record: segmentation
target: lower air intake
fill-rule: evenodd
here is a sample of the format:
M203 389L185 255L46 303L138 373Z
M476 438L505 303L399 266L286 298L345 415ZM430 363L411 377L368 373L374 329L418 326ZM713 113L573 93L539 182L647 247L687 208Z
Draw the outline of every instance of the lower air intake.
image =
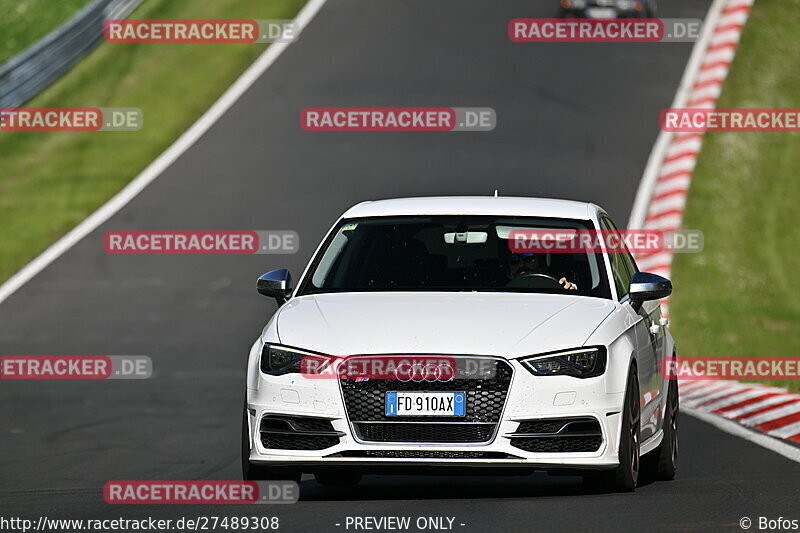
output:
M318 418L304 417L292 417L276 415L268 415L262 418L260 426L260 433L262 445L268 449L293 450L321 450L334 446L340 442L340 438L343 434L334 429L330 420Z
M573 417L571 418L541 419L522 421L515 432L506 436L511 439L511 445L527 452L536 453L587 453L599 450L603 442L602 432L599 422L593 417Z

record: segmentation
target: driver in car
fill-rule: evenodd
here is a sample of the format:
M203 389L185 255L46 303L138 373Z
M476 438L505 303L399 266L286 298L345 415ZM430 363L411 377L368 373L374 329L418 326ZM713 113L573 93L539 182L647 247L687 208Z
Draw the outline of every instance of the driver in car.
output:
M544 268L540 267L541 262L536 262L536 257L534 253L512 253L510 256L511 278L513 279L532 274L543 274L550 275ZM561 277L557 282L567 290L578 290L577 285L567 280L566 277Z

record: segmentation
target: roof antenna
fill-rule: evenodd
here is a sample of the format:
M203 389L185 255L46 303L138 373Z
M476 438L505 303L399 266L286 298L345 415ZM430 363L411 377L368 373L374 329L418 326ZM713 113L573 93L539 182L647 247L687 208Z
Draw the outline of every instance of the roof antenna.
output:
M498 189L495 189L494 192L494 197L497 198L498 196Z

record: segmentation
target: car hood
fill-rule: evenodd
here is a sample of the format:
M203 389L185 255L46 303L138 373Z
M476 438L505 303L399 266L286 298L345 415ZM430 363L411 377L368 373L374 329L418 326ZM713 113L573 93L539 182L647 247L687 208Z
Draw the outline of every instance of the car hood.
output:
M468 354L513 357L581 346L615 307L611 300L569 295L506 293L442 293L418 292L384 293L323 294L294 298L281 307L276 318L279 341L287 345L333 355L405 353L412 354Z

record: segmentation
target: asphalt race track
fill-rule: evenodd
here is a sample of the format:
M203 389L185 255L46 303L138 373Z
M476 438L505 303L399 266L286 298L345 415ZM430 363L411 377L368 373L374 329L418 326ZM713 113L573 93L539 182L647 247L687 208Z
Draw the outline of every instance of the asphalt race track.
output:
M276 305L255 292L255 278L267 270L287 266L298 276L324 233L346 207L363 200L400 196L492 194L559 197L595 202L607 208L620 225L625 225L646 160L658 132L657 113L670 104L691 49L691 44L518 44L506 38L509 18L555 16L556 1L330 0L302 35L210 131L129 205L0 306L0 353L30 355L149 355L154 361L155 377L142 381L3 381L0 385L0 514L6 516L69 518L252 516L254 507L110 506L102 500L102 484L113 479L238 479L240 424L247 350ZM786 516L797 510L799 464L684 415L680 445L681 463L676 481L646 484L632 494L593 495L585 493L578 477L367 477L356 489L324 489L308 477L302 482L303 500L292 506L257 506L256 513L280 516L282 531L336 531L347 516L451 516L458 531L645 530L738 530L741 516ZM499 123L493 132L403 133L305 133L299 126L300 109L311 106L411 106L494 107ZM102 235L109 230L241 229L298 231L302 249L295 256L114 256L104 253ZM703 18L710 0L661 1L661 17Z

